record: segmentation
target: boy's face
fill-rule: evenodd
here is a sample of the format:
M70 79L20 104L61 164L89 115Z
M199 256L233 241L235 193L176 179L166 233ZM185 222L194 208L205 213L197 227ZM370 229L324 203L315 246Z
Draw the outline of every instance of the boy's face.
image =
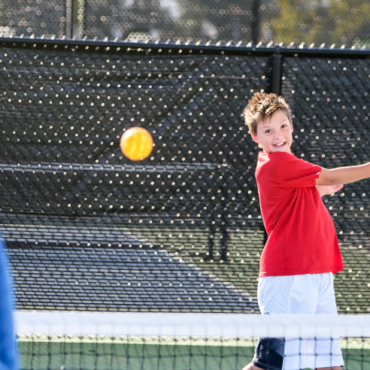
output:
M256 142L262 145L264 151L268 153L278 152L290 152L290 148L293 140L292 136L293 128L288 118L283 111L277 110L272 115L268 117L263 121L259 122L257 126L257 135L252 135L252 139Z

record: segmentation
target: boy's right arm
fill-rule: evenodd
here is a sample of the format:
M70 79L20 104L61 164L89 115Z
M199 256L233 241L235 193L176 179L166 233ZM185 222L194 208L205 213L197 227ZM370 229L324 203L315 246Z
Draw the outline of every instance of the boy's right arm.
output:
M352 166L329 169L322 168L318 178L316 180L316 185L333 185L346 184L354 182L370 177L370 163L363 164L365 165Z

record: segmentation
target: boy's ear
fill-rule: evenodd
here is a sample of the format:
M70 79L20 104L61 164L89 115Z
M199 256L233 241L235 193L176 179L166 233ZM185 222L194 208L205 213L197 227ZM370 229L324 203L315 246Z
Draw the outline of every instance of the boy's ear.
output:
M258 138L258 137L253 134L251 134L252 140L257 143L260 143L259 139Z
M291 132L295 131L294 130L292 123L291 126Z

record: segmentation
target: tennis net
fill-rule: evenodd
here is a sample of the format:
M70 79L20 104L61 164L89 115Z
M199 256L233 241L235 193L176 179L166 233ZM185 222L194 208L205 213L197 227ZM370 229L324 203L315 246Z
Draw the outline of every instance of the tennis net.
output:
M320 367L320 356L329 356L334 365L338 357L335 348L335 342L339 341L344 361L343 369L358 370L370 369L370 315L342 316L270 316L230 314L156 313L97 313L50 311L16 311L17 334L20 357L20 369L47 370L109 370L210 370L220 369L224 370L241 369L252 360L259 337L268 338L279 338L273 346L265 345L265 350L282 351L275 344L285 340L284 361L284 369L294 370Z

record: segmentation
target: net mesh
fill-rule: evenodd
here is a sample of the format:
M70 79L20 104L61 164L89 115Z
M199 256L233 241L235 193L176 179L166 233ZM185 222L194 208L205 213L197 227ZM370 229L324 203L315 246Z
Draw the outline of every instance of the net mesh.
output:
M21 369L102 369L151 369L162 370L173 369L180 370L241 369L253 359L259 335L265 338L281 338L271 343L280 343L281 347L272 344L269 349L283 354L284 369L317 368L324 355L329 364L337 365L341 355L333 349L338 338L344 361L343 369L360 370L368 369L370 362L370 340L368 336L369 316L326 317L288 316L271 317L213 314L96 314L46 313L18 312L18 339L21 358ZM307 350L306 342L310 342L311 350ZM327 354L323 348L329 342Z

